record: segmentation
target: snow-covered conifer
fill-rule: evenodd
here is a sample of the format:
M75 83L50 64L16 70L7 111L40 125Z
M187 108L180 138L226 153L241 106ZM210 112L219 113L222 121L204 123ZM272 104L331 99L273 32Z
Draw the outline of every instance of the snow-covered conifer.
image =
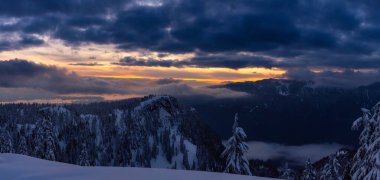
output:
M191 169L190 168L190 166L188 158L188 153L186 149L185 152L183 154L183 162L182 160L184 168L187 170Z
M354 157L351 172L353 180L367 180L380 179L380 102L373 107L371 111L366 109L362 108L363 115L354 122L352 128L355 130L362 126L363 128L359 138L359 142L360 146L357 152Z
M1 128L0 131L0 153L12 153L13 151L13 145L11 137L9 133L5 128Z
M34 154L36 157L45 159L55 161L55 144L53 136L53 129L52 122L42 113L43 117L37 121L36 126L36 130L35 141L36 145L35 147Z
M27 143L26 142L25 136L20 136L19 145L18 143L17 149L17 153L19 154L28 155Z
M289 166L287 162L286 162L283 169L282 169L280 177L281 179L294 180L296 179L295 173Z
M82 145L82 149L79 157L78 164L78 165L83 166L90 166L90 163L88 157L88 153L87 149L86 144L83 143Z
M338 160L335 155L331 155L330 157L329 155L329 161L323 168L321 172L320 179L327 180L342 180L342 176L339 170L341 167Z
M306 162L305 168L302 174L302 180L315 180L317 179L316 172L316 171L311 162L310 157Z
M235 119L232 130L233 134L232 136L228 141L226 145L226 149L223 151L222 156L226 158L227 165L226 163L225 173L226 172L231 173L248 175L252 175L252 174L249 168L249 163L245 156L245 154L248 150L248 146L244 141L245 138L246 140L246 135L243 129L244 128L239 127L238 124L238 116L239 115L235 114Z

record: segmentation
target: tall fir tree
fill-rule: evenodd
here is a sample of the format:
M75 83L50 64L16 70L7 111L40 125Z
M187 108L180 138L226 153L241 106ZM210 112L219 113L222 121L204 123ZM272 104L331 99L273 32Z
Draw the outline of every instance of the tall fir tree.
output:
M330 155L329 157L329 161L323 168L321 172L320 179L327 180L343 180L342 175L339 171L339 170L341 167L338 160L335 155Z
M13 151L13 146L12 139L8 131L4 128L0 128L0 153L12 153Z
M186 149L183 154L183 161L182 159L184 169L189 170L190 168L190 166L188 158L188 152Z
M34 130L32 143L33 141L35 144L33 151L33 156L39 158L44 158L44 153L43 148L44 150L44 144L43 139L44 141L44 135L42 127L42 119L38 119L36 123L36 128Z
M306 162L305 168L302 174L302 178L300 179L305 180L316 180L317 178L316 171L311 162L310 158L308 158L308 160Z
M39 158L55 161L55 143L53 133L53 128L51 120L42 112L41 111L42 117L36 124L36 132L35 139L36 145L34 151L34 155Z
M239 127L238 122L238 115L236 112L234 122L232 130L233 134L232 136L228 141L226 145L226 149L222 152L222 157L226 158L226 162L227 162L225 170L225 172L237 174L249 175L253 175L252 174L249 168L249 163L245 156L245 154L248 150L248 146L244 141L247 137L243 129L244 128Z
M286 162L281 172L280 178L283 179L291 180L295 180L296 178L295 172L289 167L288 162Z
M28 155L28 150L25 136L21 135L19 141L19 143L17 147L17 151L15 151L19 154L26 155Z
M373 107L371 111L366 109L362 108L363 115L354 122L352 128L357 131L361 126L363 129L360 135L359 140L360 147L354 157L352 166L351 171L351 175L353 180L367 180L380 179L380 102Z
M90 162L89 161L87 147L85 143L82 144L82 149L80 154L79 157L78 162L77 164L81 166L90 166Z

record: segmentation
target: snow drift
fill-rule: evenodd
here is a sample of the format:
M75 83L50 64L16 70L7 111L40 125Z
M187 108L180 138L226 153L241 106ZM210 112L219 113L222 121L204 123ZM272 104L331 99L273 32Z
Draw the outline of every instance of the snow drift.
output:
M111 179L116 180L120 179L127 180L167 180L171 179L192 180L196 179L199 180L209 180L211 179L226 180L232 179L237 180L270 180L270 178L257 177L237 175L222 173L203 172L179 170L144 168L109 167L86 167L50 161L35 158L23 155L11 154L5 153L0 155L0 179L23 179L34 180L55 179L59 179L63 180L68 179L72 180L81 179L89 179L96 180Z

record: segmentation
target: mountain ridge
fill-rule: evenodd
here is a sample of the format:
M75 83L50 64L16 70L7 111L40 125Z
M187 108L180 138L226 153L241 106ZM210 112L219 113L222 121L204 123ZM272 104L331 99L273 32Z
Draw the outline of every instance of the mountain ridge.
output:
M169 96L151 96L120 101L85 104L51 105L45 104L10 104L0 105L0 121L3 133L10 135L5 137L12 143L10 152L19 152L23 149L27 149L25 154L44 159L53 158L57 161L78 164L79 157L86 157L87 165L106 166L158 167L164 168L204 170L222 171L223 161L218 158L223 146L220 139L205 125L191 108L179 105L178 101L174 98ZM40 149L45 150L50 148L52 152L48 158L44 156ZM37 150L38 144L34 147L34 142L41 142L43 147ZM23 148L19 148L23 138L26 142Z

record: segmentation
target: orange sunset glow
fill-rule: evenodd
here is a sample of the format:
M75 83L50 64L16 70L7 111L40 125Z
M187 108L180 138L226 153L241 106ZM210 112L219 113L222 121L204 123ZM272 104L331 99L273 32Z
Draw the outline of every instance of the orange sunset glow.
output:
M226 82L231 82L254 81L281 76L286 71L276 68L259 68L261 67L235 69L223 68L205 68L183 67L179 68L173 67L139 67L137 66L123 67L111 64L122 57L129 56L145 58L157 58L157 52L148 52L142 53L137 51L123 52L119 51L110 45L87 45L75 47L66 46L61 42L53 41L46 46L40 47L35 47L14 51L6 51L0 52L0 59L13 59L16 57L19 59L24 59L39 63L65 68L82 76L91 77L111 78L132 79L153 79L172 78L187 81L197 81L212 84L216 84ZM185 61L195 55L189 54L169 54L160 60L164 61L176 60ZM93 66L81 66L73 65L73 63L93 63L96 62Z

